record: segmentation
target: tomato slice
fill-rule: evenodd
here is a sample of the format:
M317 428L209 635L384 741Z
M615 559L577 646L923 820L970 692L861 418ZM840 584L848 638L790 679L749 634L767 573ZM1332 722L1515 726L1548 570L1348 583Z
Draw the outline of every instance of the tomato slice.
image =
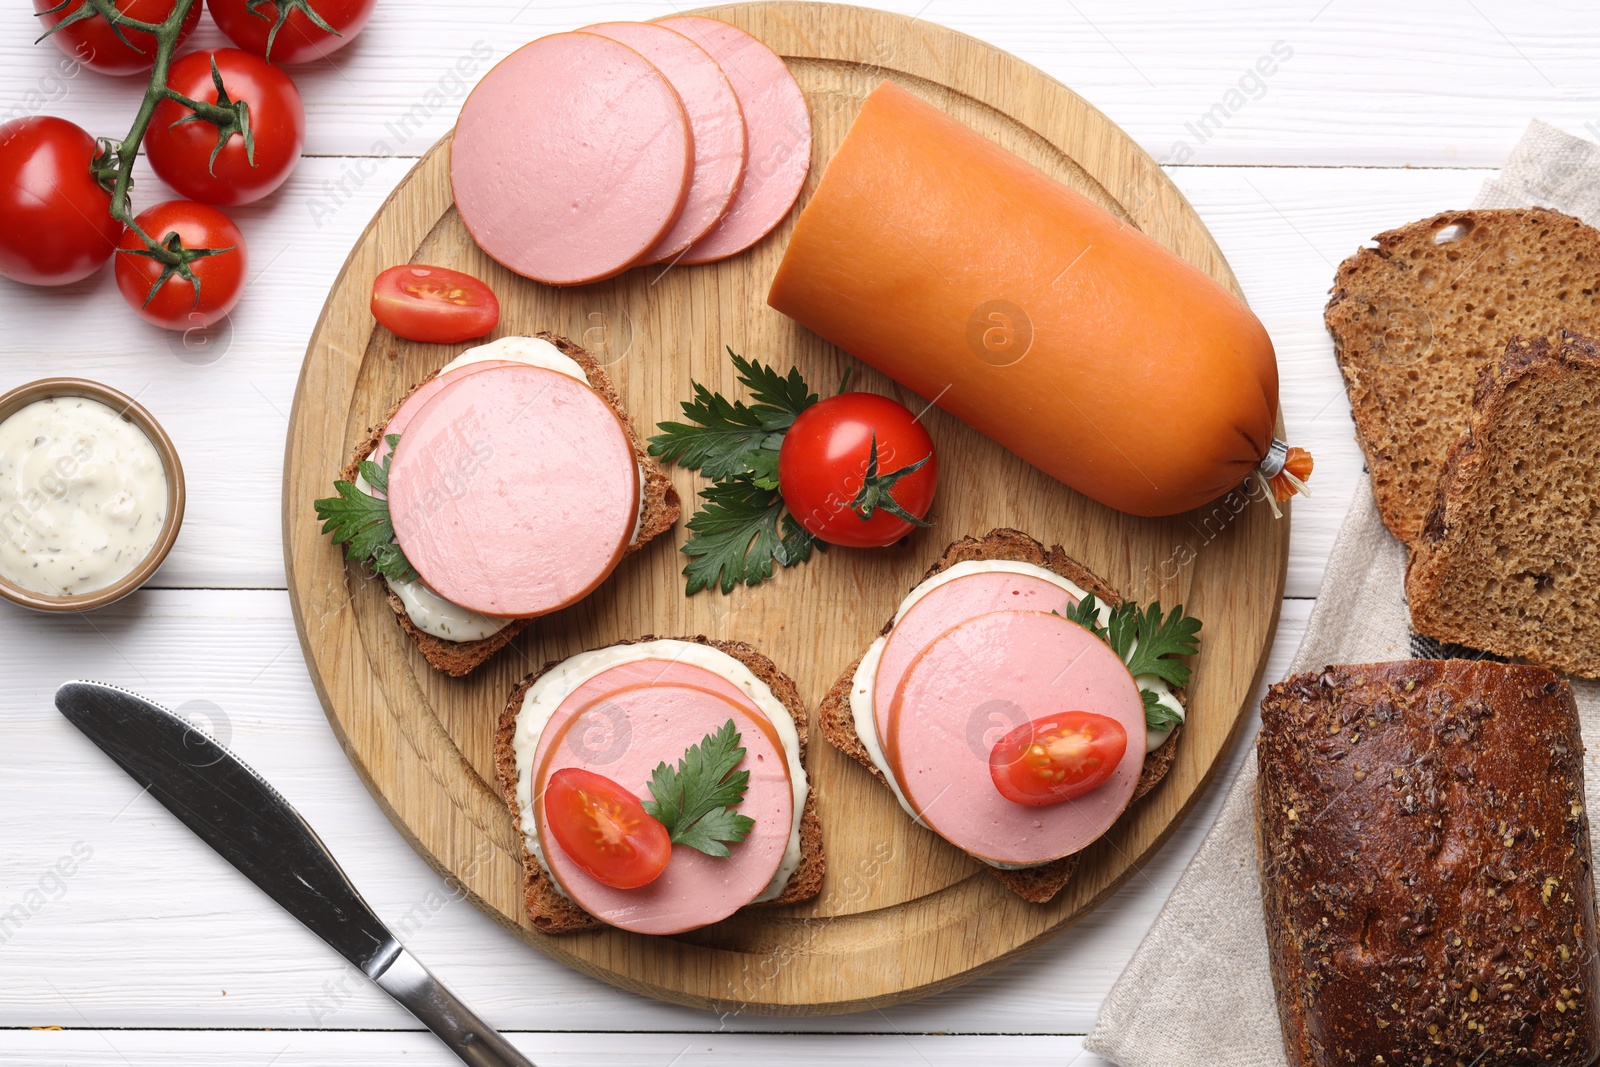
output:
M989 759L991 776L998 791L1014 803L1031 806L1045 806L1080 797L1107 782L1127 751L1127 730L1115 719L1086 711L1070 711L1029 721L1008 733L993 747Z
M380 323L399 337L414 341L434 343L452 343L483 336L495 327L499 318L499 303L494 293L485 283L467 274L446 268L414 264L404 264L386 269L375 279L371 303L371 311Z
M597 773L576 768L563 768L552 773L543 794L544 820L559 845L583 871L607 886L624 889L640 887L658 878L670 859L672 844L665 826L646 812L637 798L620 784Z

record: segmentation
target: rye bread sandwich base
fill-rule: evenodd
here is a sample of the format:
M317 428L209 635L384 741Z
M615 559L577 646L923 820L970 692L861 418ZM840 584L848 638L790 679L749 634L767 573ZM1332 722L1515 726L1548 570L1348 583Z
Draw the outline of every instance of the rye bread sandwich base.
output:
M1562 329L1600 335L1600 232L1568 215L1537 208L1450 211L1377 235L1376 246L1359 250L1338 267L1324 317L1349 396L1360 445L1371 473L1374 496L1385 525L1404 543L1412 544L1421 536L1449 448L1467 428L1480 369L1496 361L1511 337L1551 335Z
M574 360L582 369L592 390L613 410L626 431L642 474L642 501L637 534L624 551L622 559L632 555L657 536L671 529L681 515L679 495L657 461L648 454L634 423L602 366L583 348L566 339L543 330L533 336L551 343L563 354ZM468 674L519 635L534 619L515 619L498 632L476 641L454 642L423 631L412 622L399 596L388 590L386 600L401 626L433 668L456 678ZM418 382L355 447L348 463L338 477L354 483L360 463L375 451L394 416L416 388L437 376L437 371Z
M1486 367L1479 381L1470 428L1453 446L1440 479L1435 506L1408 562L1406 588L1414 629L1429 636L1505 656L1518 657L1571 674L1600 678L1600 620L1593 609L1600 600L1600 480L1595 465L1600 458L1600 345L1588 338L1564 334L1558 341L1513 339L1500 363Z
M965 537L952 543L917 583L924 581L963 561L1004 560L1038 565L1072 582L1104 603L1115 605L1123 599L1108 583L1068 556L1059 545L1047 548L1035 539L1014 529L996 528L981 538ZM828 691L818 708L818 723L823 735L836 749L859 762L888 789L884 774L871 759L856 730L849 699L855 673L862 660L858 657ZM1036 867L1005 869L984 865L990 875L1021 897L1033 903L1047 903L1068 883L1076 868L1080 854L1073 854ZM1177 742L1183 728L1179 723L1164 744L1147 756L1130 805L1149 792L1167 773L1175 759ZM879 634L886 635L893 626L893 613ZM1183 692L1176 694L1183 703Z
M518 778L513 743L517 719L525 694L537 679L563 661L553 661L525 677L511 692L496 729L494 756L497 777L522 850L524 907L532 923L544 933L559 934L607 926L560 892L547 872L526 845L517 795ZM745 908L788 905L810 900L820 892L826 869L821 823L817 813L817 790L813 782L800 816L802 860L778 898ZM768 687L793 718L800 742L799 761L804 767L809 734L805 707L792 680L764 655L745 642L721 641L698 636L677 638L718 649L741 663ZM613 644L626 645L658 640L654 634Z

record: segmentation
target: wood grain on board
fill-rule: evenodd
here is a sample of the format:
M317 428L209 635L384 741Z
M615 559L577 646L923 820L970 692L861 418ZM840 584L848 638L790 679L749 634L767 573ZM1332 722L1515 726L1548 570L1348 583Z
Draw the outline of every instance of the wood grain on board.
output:
M1288 522L1242 500L1159 521L1118 514L1073 493L935 409L924 416L942 454L937 526L887 551L835 550L754 589L682 596L682 528L629 560L584 603L541 620L476 674L459 681L432 672L396 625L378 583L363 579L319 531L309 503L327 492L350 448L409 386L454 355L450 348L401 342L375 326L367 309L371 281L382 268L408 260L457 267L486 279L502 299L501 335L553 330L583 344L604 362L641 426L675 415L693 380L728 393L738 389L722 346L783 366L795 362L814 387L826 388L854 366L857 386L890 394L920 410L924 403L764 306L792 219L748 253L709 267L637 269L609 282L559 291L515 277L473 245L450 204L447 142L440 142L397 188L357 243L333 288L308 348L288 432L284 482L284 539L290 596L312 677L339 739L380 803L415 847L484 909L553 957L625 988L683 1003L779 1014L840 1012L896 1003L968 980L1072 924L1135 870L1180 819L1210 775L1253 690L1275 627L1287 560ZM681 938L648 938L611 930L552 938L535 931L521 913L517 835L491 782L493 722L512 683L544 662L644 632L752 640L793 676L812 707L949 540L1000 525L1016 527L1063 547L1130 596L1182 603L1206 622L1182 750L1170 776L1087 852L1074 881L1048 906L1028 905L1001 888L974 862L911 823L863 769L817 742L808 762L825 826L830 875L818 900L791 908L753 911ZM760 37L787 59L812 105L815 143L807 196L866 95L885 77L895 80L1139 226L1237 291L1225 260L1190 206L1143 151L1073 92L1017 59L971 38L902 16L827 4L761 3L706 9ZM698 479L674 470L680 493L692 503Z

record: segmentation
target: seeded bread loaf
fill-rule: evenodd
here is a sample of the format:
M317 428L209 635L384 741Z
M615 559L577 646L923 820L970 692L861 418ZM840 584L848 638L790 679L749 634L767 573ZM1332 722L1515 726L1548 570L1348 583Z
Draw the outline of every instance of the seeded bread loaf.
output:
M1052 571L1105 602L1116 605L1122 598L1109 584L1072 558L1058 545L1048 549L1032 537L1012 529L994 529L981 538L965 537L951 544L923 576L921 582L961 562L977 560L1006 560L1029 563ZM832 745L861 764L888 789L887 779L871 758L857 733L850 699L855 673L861 662L859 657L830 688L818 708L818 725L824 737ZM1009 869L985 868L996 880L1031 903L1044 903L1054 898L1071 879L1079 858L1076 853L1039 866ZM1147 756L1134 795L1134 801L1145 795L1164 777L1175 759L1178 739L1184 727L1176 725L1166 743ZM893 624L893 615L879 633L886 636Z
M1266 934L1289 1067L1464 1065L1475 1067L1587 1067L1600 1053L1600 968L1578 714L1570 686L1542 667L1481 662L1418 660L1335 668L1294 676L1268 689L1258 742L1257 831Z
M1511 337L1551 335L1562 328L1600 335L1600 233L1575 218L1541 209L1451 211L1376 236L1376 247L1362 249L1339 265L1325 315L1384 523L1408 545L1420 537L1450 445L1467 429L1474 387L1482 367L1496 360Z
M543 331L535 336L549 342L580 365L592 389L612 408L626 430L643 476L643 499L638 529L624 556L631 555L658 536L671 529L681 514L678 494L658 462L650 456L605 370L586 350L568 340ZM401 599L391 591L385 597L398 622L433 668L455 677L465 676L509 643L533 620L518 618L491 636L476 641L451 641L423 631L410 618ZM410 393L389 411L382 423L369 429L368 436L358 443L339 478L354 482L359 462L375 452L385 429Z
M1484 369L1469 430L1452 449L1440 480L1436 505L1411 554L1406 582L1414 629L1426 635L1507 656L1523 658L1568 673L1600 678L1600 457L1600 347L1589 338L1569 334L1555 340L1512 341L1501 362Z
M518 780L514 744L517 717L529 687L560 661L554 661L527 676L513 688L497 725L494 754L497 777L522 849L524 907L532 923L544 933L560 934L606 926L563 894L526 843L522 831L522 814L517 795ZM821 822L817 812L817 792L814 781L800 815L802 859L780 895L773 900L746 907L778 906L804 902L819 895L826 868ZM714 647L738 660L767 685L792 716L798 734L801 766L806 766L808 725L805 707L792 680L767 657L745 642L712 640L703 636L680 639ZM624 644L656 640L655 635L646 635Z

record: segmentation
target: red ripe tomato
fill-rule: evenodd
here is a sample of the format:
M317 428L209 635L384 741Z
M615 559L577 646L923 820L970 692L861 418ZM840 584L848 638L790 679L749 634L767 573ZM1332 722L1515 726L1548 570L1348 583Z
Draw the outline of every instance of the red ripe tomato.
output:
M637 798L620 784L597 773L575 768L563 768L552 773L543 793L544 820L559 846L581 869L605 885L625 889L646 885L660 875L670 859L672 844L664 825L646 812Z
M149 71L154 66L157 41L150 33L123 28L121 38L105 17L96 14L67 26L49 37L61 51L95 71L115 75L130 75ZM152 24L164 22L176 7L176 0L114 0L115 9L130 18ZM70 0L60 11L52 11L62 0L32 0L40 26L47 31L87 5L87 0ZM181 25L179 43L190 34L200 18L202 0L194 0Z
M218 152L219 128L207 120L189 120L195 112L175 101L165 98L157 105L143 146L157 175L182 196L204 203L233 206L258 200L275 190L287 177L300 158L305 128L304 104L293 82L284 72L261 59L237 49L191 52L172 63L167 86L191 99L214 104L220 99L212 76L213 60L221 75L228 99L248 103L249 126L253 139L253 158L241 133L233 132Z
M193 259L186 267L193 280L179 271L168 271L160 261L137 253L146 247L132 228L125 231L120 241L114 275L124 299L146 320L163 328L179 331L210 326L224 317L237 304L246 280L247 256L242 234L232 220L216 208L177 199L157 204L136 216L135 221L148 235L163 245L188 250L215 249L223 251Z
M1072 711L1040 718L1013 729L992 748L989 761L992 780L1001 794L1014 803L1031 806L1045 806L1080 797L1108 781L1126 752L1129 736L1120 722L1109 717L1084 711Z
M0 125L0 276L33 285L58 285L77 281L96 271L111 256L123 227L109 215L110 195L94 176L92 166L96 153L96 140L77 125L54 116L20 118Z
M211 0L208 7L219 28L240 48L279 64L302 64L330 55L349 43L365 27L377 0ZM307 10L308 5L336 33L330 33L318 26ZM280 26L279 20L285 7L288 12Z
M378 322L401 338L419 342L452 343L483 336L496 326L499 316L499 304L495 295L485 283L467 274L445 268L413 264L404 264L386 269L375 279L370 309Z
M811 534L830 543L853 547L885 546L896 542L921 525L931 507L937 485L937 461L931 436L907 408L891 399L874 394L853 391L825 399L802 412L786 432L779 452L779 490L790 512Z

